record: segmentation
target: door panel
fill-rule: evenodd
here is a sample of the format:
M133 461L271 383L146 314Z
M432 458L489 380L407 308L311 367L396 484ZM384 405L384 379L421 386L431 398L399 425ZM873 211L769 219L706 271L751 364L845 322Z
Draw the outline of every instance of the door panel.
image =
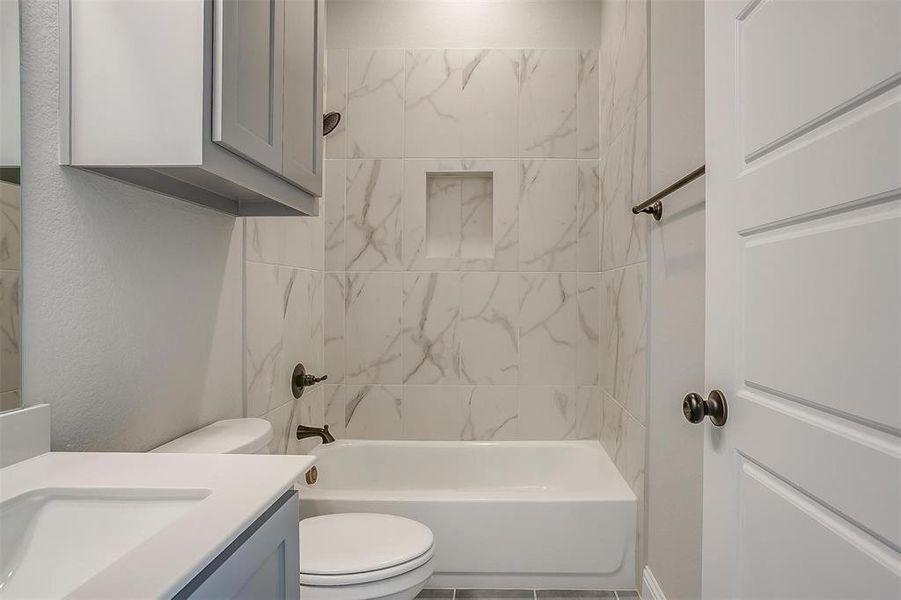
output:
M324 4L322 0L287 0L285 7L284 109L284 128L283 173L285 177L301 186L313 195L322 195L322 89Z
M745 390L739 392L730 404L730 424L741 423L742 429L762 433L741 438L740 456L756 462L862 527L879 534L888 544L901 547L901 512L897 511L898 479L887 475L898 465L897 443L893 436L867 427L828 417L819 411L761 391ZM841 475L841 485L836 485L836 474Z
M787 1L765 0L748 7L737 19L740 68L738 79L742 112L743 153L751 160L813 128L819 127L835 113L866 101L867 97L890 85L896 84L897 66L896 41L901 34L901 3L883 0L831 1Z
M706 386L723 390L729 403L729 418L723 429L706 425L704 479L703 594L704 598L892 598L901 596L901 357L901 60L901 3L846 0L815 2L793 0L711 1L706 10L707 283Z
M880 598L892 598L897 589L897 580L892 568L892 550L827 507L748 460L740 464L740 495L742 499L739 521L742 554L736 558L740 568L740 598L777 598L829 600ZM817 548L817 553L810 553L809 548Z
M898 277L901 270L901 203L895 201L812 220L743 238L744 290L744 378L747 383L822 408L901 431L901 378L897 369L901 362L901 290Z
M215 30L214 35L213 131L212 136L214 141L258 164L278 173L282 171L282 141L284 30L284 0L216 0L214 11Z

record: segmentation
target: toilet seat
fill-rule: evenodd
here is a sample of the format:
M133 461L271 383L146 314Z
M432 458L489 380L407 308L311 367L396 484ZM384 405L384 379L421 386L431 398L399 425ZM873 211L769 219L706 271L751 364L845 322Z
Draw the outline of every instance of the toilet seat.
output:
M413 600L424 587L431 576L433 571L433 562L431 560L408 572L381 580L366 583L347 585L310 585L302 582L300 586L302 600Z
M364 513L344 513L307 518L299 524L300 547L300 580L302 586L346 586L381 581L408 573L430 562L434 552L434 538L430 529L416 521L392 515Z
M433 556L433 546L424 554L410 561L388 568L359 573L338 575L313 575L301 572L300 577L301 585L318 586L336 586L353 585L381 581L402 575L414 570L430 561Z

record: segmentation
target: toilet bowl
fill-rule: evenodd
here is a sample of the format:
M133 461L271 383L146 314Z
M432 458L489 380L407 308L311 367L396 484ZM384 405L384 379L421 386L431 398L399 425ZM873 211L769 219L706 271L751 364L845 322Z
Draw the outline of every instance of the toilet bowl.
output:
M299 523L301 596L306 600L412 600L426 584L433 571L434 538L430 529L419 522L392 515L365 513L342 513L307 518ZM254 417L219 421L156 448L152 452L179 453L203 453L268 454L272 436L272 426L268 421Z
M341 513L308 518L300 522L301 592L304 600L362 600L378 598L388 600L412 600L424 586L433 572L434 537L430 529L419 522L392 515L365 513Z

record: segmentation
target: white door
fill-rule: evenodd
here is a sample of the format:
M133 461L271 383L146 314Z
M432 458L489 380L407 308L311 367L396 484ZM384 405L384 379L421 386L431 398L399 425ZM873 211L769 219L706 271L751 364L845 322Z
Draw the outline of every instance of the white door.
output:
M901 0L710 0L706 7L707 302L706 391L722 389L728 404L727 422L720 428L705 420L703 559L703 597L707 600L726 598L838 599L901 598L901 257Z

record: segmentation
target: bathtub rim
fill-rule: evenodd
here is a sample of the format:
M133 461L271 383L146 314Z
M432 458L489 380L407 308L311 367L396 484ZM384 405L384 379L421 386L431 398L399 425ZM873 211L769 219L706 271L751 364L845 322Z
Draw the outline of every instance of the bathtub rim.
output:
M610 477L595 488L574 490L563 487L525 489L506 487L437 488L433 487L372 489L362 485L357 487L319 487L302 483L297 486L306 499L354 500L365 494L366 499L374 501L437 502L445 501L452 502L522 503L551 501L568 503L591 502L637 502L638 498L600 443L594 440L536 441L436 441L342 439L330 444L320 444L309 453L317 458L318 469L322 470L321 457L336 451L354 447L453 448L462 446L484 448L569 448L595 453Z

